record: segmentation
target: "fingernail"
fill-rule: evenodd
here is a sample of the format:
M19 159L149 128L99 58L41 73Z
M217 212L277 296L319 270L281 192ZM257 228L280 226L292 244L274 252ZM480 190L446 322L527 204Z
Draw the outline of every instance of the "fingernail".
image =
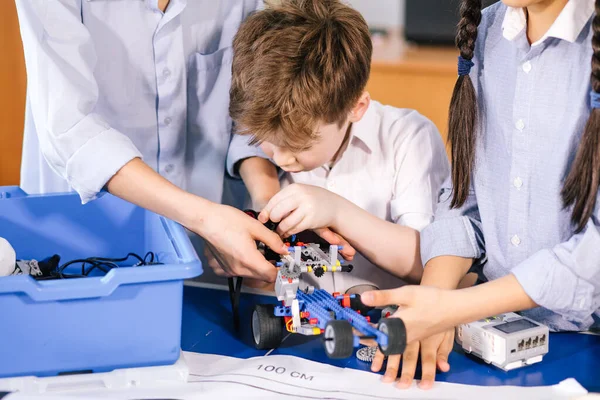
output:
M411 383L410 381L406 380L401 380L397 385L398 388L402 389L406 389L410 387Z
M373 300L373 295L369 292L365 292L365 293L361 295L361 300L364 302L372 302Z
M285 243L282 247L282 250L284 254L288 254L289 250L288 251L288 246L286 246Z

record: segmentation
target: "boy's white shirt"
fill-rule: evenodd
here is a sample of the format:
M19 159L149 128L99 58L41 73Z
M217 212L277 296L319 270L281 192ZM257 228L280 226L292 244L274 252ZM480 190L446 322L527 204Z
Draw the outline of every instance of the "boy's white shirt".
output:
M329 190L343 197L377 217L387 221L421 230L433 221L434 213L441 185L449 174L449 164L444 145L438 130L432 122L414 110L394 108L372 101L363 118L352 126L346 149L331 169L326 165L311 171L285 174L282 180L282 186L297 183L318 186ZM382 289L394 288L404 284L401 280L375 266L358 253L353 262L354 270L349 274L327 274L321 278L309 277L306 281L329 291L344 292L358 285L370 284Z

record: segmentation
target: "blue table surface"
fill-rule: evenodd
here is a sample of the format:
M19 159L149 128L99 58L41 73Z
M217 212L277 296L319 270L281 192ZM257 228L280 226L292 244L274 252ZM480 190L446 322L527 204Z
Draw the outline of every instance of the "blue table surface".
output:
M437 380L446 382L487 386L509 385L518 386L537 386L554 385L568 378L574 378L589 391L600 392L600 336L571 333L555 333L550 336L550 351L541 363L508 372L500 370L464 353L456 346L449 360L451 372L438 374ZM257 350L253 347L250 329L250 319L253 306L257 303L273 303L275 299L263 296L243 294L241 299L240 308L242 319L242 328L239 336L234 332L230 305L227 291L186 286L184 291L182 338L182 350L187 351L215 354L243 358L247 358L266 355L266 351ZM360 361L354 357L343 360L330 360L325 354L320 340L292 334L272 355L290 355L342 367L368 371L370 365Z

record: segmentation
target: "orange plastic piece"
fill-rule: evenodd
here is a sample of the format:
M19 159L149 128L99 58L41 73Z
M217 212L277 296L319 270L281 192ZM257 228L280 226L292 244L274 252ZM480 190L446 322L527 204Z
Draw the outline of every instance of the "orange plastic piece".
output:
M345 308L350 308L351 302L350 295L346 294L345 294L342 300L342 306Z
M306 246L305 245L305 243L301 242L297 242L297 244L295 245L302 247Z
M367 322L370 322L371 321L370 316L366 316L365 318Z
M341 295L340 294L339 292L335 292L331 295L335 298L336 298Z
M293 283L293 279L289 278L288 277L288 281L290 284Z
M309 322L311 325L315 325L318 324L318 319L316 318L311 318L309 321Z

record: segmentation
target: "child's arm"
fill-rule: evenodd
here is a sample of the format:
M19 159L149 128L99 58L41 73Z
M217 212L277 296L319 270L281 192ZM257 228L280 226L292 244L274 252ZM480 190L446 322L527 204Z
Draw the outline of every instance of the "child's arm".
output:
M414 229L389 222L376 217L347 200L342 199L333 224L332 229L344 237L358 251L373 264L397 276L414 283L419 283L423 272L419 248L419 232Z
M364 303L373 306L384 306L392 304L400 305L401 309L393 316L403 319L407 329L407 338L409 342L420 340L452 328L463 323L467 323L498 314L524 310L538 306L527 294L514 275L510 274L499 279L469 288L457 290L448 290L424 286L407 286L393 290L370 292L364 293L361 297Z
M285 188L272 198L259 217L262 223L270 219L275 222L279 222L280 233L285 237L309 229L330 228L343 237L358 251L376 265L398 276L407 278L414 282L420 282L422 267L419 252L419 234L416 230L379 219L366 211L340 196L321 188L307 185L294 184Z
M270 161L259 157L253 157L241 161L239 167L239 173L249 193L252 200L252 207L256 210L262 210L273 196L280 191L280 184L276 168Z
M226 169L230 176L242 179L250 195L252 202L252 207L256 210L262 209L273 195L278 192L280 188L277 170L274 164L271 163L260 147L249 144L249 137L235 134L231 138L227 156Z

